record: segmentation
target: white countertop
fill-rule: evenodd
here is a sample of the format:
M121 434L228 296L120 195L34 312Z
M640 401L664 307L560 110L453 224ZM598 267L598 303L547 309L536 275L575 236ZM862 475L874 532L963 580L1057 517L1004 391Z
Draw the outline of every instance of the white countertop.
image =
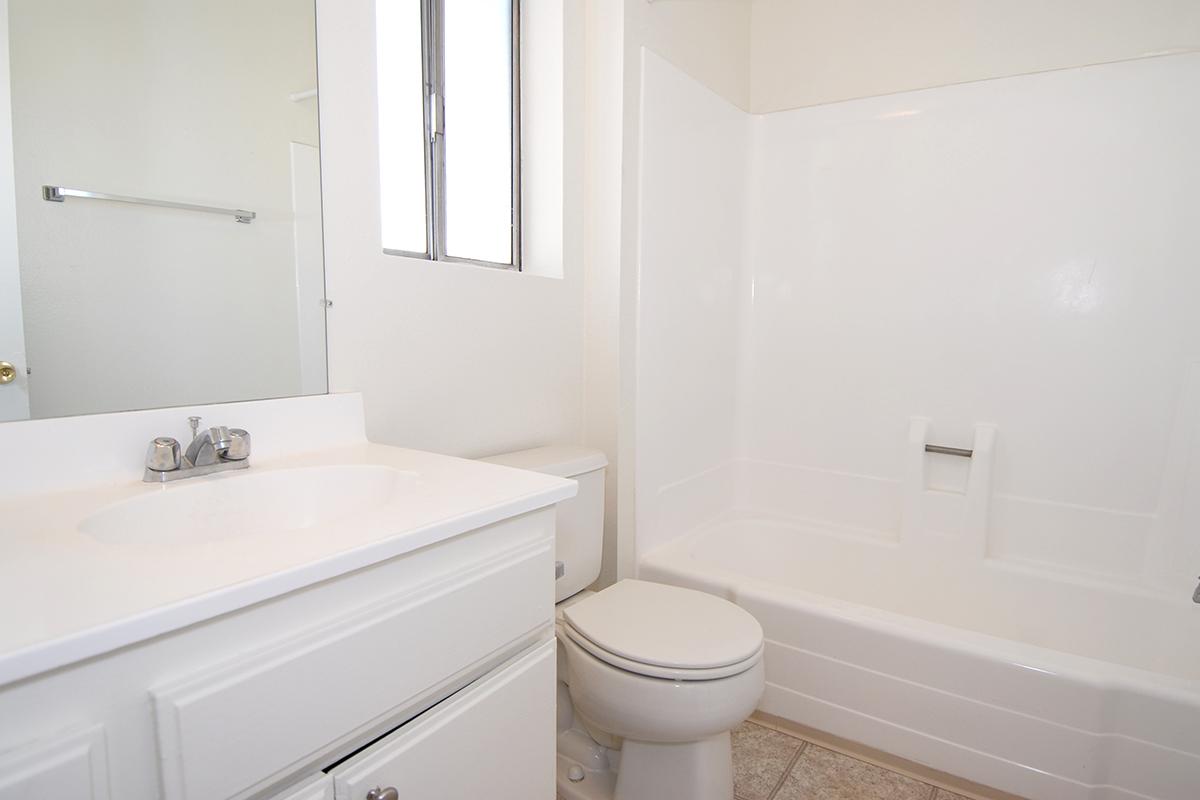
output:
M0 519L0 685L166 633L385 560L506 518L556 503L576 494L575 482L480 462L367 443L254 462L250 469L159 485L141 483L140 473L120 482L77 490L30 494L8 499ZM370 511L301 529L211 541L105 542L80 530L80 522L99 509L146 494L178 491L202 481L225 481L265 471L317 466L383 465L411 474L393 500Z

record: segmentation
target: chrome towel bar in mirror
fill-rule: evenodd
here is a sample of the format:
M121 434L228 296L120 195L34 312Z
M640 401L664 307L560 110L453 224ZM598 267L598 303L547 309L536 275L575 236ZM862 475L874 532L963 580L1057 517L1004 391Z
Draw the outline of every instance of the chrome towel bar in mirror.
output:
M43 199L50 202L64 202L67 197L87 199L93 199L135 204L234 216L237 223L250 224L256 217L256 213L251 211L161 200L125 196L50 185L43 185L42 189Z

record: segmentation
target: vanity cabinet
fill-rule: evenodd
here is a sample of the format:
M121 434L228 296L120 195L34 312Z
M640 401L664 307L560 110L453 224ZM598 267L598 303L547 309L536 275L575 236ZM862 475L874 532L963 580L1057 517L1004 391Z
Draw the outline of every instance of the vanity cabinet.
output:
M371 788L395 786L401 798L487 797L496 800L554 797L554 511L552 506L498 522L390 560L152 640L0 688L0 800L61 796L106 800L365 800Z

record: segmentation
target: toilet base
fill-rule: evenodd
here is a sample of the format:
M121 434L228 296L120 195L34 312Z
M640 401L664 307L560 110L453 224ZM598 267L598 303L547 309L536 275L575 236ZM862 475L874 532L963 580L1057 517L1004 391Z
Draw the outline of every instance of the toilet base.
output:
M671 744L638 742L626 740L623 745L613 800L642 800L649 797L658 800L733 800L731 738L728 731L698 742Z
M731 739L729 733L725 732L698 742L669 744L640 742L625 739L619 751L611 751L609 760L616 768L595 768L600 765L593 761L591 769L559 753L557 772L557 792L560 800L733 800ZM575 776L583 775L582 780L570 781L573 767Z

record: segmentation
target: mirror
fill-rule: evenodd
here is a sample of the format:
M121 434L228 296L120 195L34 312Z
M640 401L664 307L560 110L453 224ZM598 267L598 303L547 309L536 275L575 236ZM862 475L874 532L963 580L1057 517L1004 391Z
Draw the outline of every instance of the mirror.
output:
M0 382L0 421L322 393L327 390L314 0L0 0L0 213Z

